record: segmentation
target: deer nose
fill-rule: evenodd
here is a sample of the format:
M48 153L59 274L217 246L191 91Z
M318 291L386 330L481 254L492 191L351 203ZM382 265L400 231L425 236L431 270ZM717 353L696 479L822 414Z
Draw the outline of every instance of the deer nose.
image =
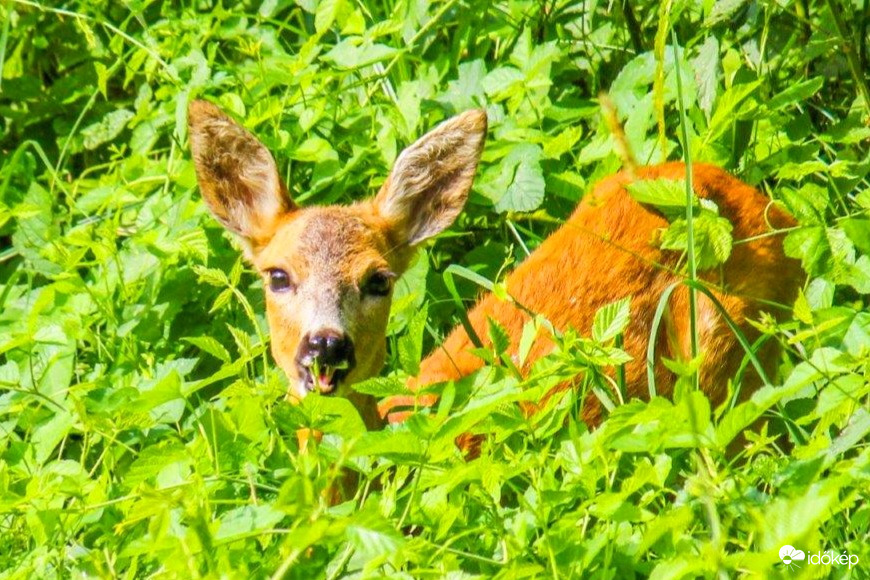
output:
M303 341L300 349L299 358L304 361L316 361L319 365L331 367L338 367L350 364L353 359L353 346L351 340L345 334L332 330L323 330L310 334Z

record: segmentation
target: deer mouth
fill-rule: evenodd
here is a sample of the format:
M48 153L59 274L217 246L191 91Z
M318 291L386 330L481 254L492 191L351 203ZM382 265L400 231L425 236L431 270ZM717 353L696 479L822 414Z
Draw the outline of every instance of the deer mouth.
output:
M350 365L346 363L338 366L319 365L315 363L310 366L300 365L299 371L303 387L306 392L319 392L322 394L331 394L337 391L339 385L346 377L350 370Z

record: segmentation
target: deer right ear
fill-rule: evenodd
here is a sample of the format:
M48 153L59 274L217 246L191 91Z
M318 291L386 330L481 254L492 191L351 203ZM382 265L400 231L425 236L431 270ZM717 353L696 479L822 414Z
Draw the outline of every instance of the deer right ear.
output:
M397 159L386 182L373 201L377 211L389 221L400 242L414 246L435 235L450 226L465 205L481 154L487 131L487 116L484 110L471 110L447 120L421 138L402 152Z
M233 121L214 105L206 101L196 100L191 103L188 110L189 138L198 180L203 197L212 214L229 230L240 236L249 252L267 243L274 233L279 218L295 208L280 177L273 157L263 144L248 131Z

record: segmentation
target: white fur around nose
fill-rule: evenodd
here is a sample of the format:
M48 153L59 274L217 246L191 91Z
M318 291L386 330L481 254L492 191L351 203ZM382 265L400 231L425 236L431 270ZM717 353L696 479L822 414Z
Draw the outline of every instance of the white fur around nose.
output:
M310 336L327 331L331 331L340 335L349 335L341 310L341 294L337 286L329 284L319 280L311 280L301 286L298 290L298 319L300 323L301 336ZM307 364L305 360L302 364Z

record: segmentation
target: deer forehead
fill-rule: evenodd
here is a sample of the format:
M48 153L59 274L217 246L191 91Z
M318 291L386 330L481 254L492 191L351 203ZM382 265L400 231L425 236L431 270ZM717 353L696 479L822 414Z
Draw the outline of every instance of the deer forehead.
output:
M378 222L354 206L340 207L311 208L297 211L278 226L271 240L258 254L255 260L257 266L262 270L273 268L287 269L301 279L314 278L336 282L355 283L370 270L390 267L388 242Z

